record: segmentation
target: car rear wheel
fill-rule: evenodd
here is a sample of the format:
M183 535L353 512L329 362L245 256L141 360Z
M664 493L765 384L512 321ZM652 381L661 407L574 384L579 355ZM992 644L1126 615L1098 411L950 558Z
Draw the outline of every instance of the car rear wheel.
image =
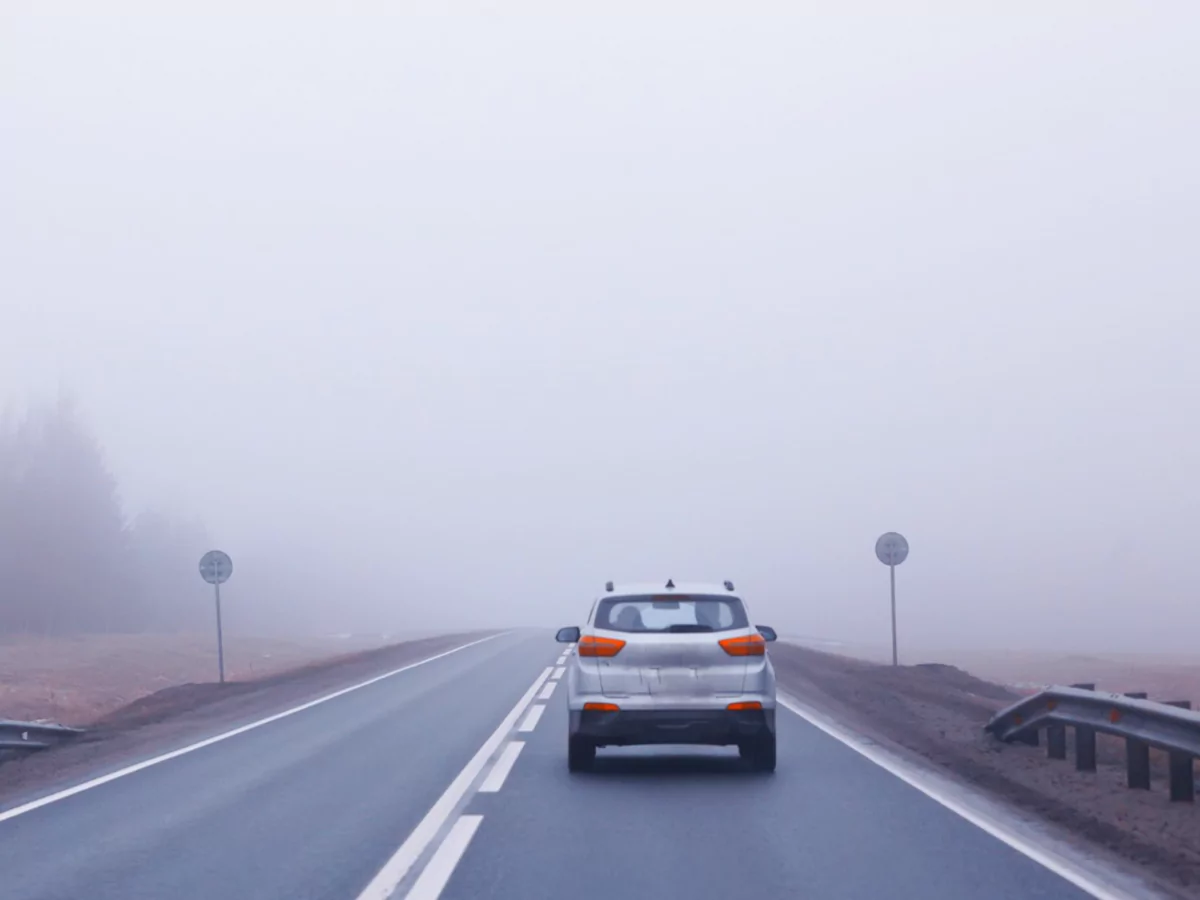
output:
M776 768L776 740L774 735L769 735L757 738L739 745L739 752L742 758L747 760L754 771L765 772L774 772Z
M595 760L596 752L596 745L585 739L573 736L568 738L568 770L574 772L587 771L591 769Z

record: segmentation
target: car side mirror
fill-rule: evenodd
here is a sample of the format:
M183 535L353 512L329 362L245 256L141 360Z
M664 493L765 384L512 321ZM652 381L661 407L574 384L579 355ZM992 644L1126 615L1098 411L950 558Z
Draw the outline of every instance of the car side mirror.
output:
M776 641L778 636L776 632L772 627L763 625L757 625L756 628L766 642L771 642Z
M577 643L580 638L580 628L572 626L559 629L556 635L556 641L560 643Z

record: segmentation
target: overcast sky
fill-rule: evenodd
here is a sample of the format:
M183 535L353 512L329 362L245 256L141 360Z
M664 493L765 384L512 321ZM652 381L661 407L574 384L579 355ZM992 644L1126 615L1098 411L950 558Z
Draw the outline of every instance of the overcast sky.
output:
M913 548L899 575L902 640L1117 649L1193 648L1200 628L1200 351L1200 4L1190 3L921 4L775 4L740 13L686 3L628 4L585 15L572 4L456 4L456 15L404 2L391 15L323 15L247 0L238 10L99 18L43 3L2 0L0 7L0 401L22 403L69 387L88 413L131 510L157 505L200 516L235 559L259 546L315 548L407 599L463 621L571 624L605 579L732 578L752 602L756 620L805 634L887 641L887 573L871 549L881 531L902 530Z

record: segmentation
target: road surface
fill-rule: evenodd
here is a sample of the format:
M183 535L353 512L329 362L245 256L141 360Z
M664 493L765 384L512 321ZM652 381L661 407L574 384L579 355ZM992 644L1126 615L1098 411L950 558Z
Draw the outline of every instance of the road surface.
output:
M566 700L557 683L560 648L548 635L516 633L485 640L257 727L24 812L0 811L0 895L9 900L213 900L368 900L387 896L453 900L476 898L651 898L808 897L835 900L1082 900L1091 895L940 805L794 714L780 709L778 770L773 776L748 772L732 750L602 750L594 773L569 775L565 763Z

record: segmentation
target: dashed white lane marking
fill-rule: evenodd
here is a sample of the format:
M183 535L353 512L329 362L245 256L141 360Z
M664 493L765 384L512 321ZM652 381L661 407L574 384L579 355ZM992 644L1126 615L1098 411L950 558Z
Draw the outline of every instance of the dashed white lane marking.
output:
M524 745L523 741L510 741L503 749L479 789L479 793L494 793L500 790L513 767Z
M560 656L556 662L557 665L562 666L566 664L567 658L564 654L564 656Z
M312 708L415 668L512 632L503 632L463 644L446 651L425 658L315 699L308 702L206 739L118 770L77 785L0 812L0 823L4 821L170 760L177 758Z
M358 900L385 900L390 897L428 846L433 842L445 824L456 811L476 779L548 678L552 669L546 668L535 681L413 830L404 842L359 896Z
M538 704L530 708L524 720L517 731L524 733L531 732L536 727L546 708L544 704Z
M537 698L539 700L548 700L553 693L558 682L548 681L543 687Z
M455 823L407 895L408 900L437 900L445 887L483 819L480 815L462 815Z
M565 667L559 667L555 668L551 677L553 680L557 680L561 678L565 671Z
M807 706L795 698L780 693L776 699L779 704L949 810L955 813L993 837L1063 878L1098 900L1135 900L1138 895L1098 881L1096 877L1068 859L1047 851L982 809L973 808L968 795L950 782L923 771L898 756L850 731L822 713Z

